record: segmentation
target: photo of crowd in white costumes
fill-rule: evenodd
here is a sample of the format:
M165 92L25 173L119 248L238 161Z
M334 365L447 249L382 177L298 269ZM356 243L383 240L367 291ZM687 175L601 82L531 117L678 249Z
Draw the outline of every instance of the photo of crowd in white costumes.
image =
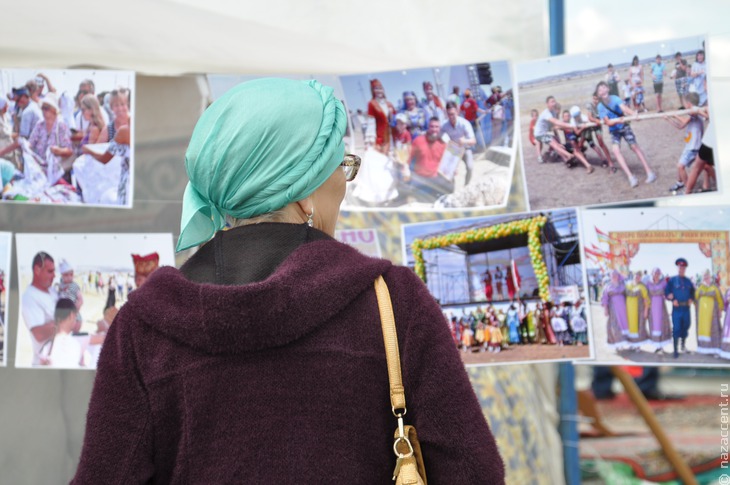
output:
M108 207L131 207L133 186L134 142L132 117L134 73L117 71L0 69L0 182L3 201L49 204L80 205L96 205Z

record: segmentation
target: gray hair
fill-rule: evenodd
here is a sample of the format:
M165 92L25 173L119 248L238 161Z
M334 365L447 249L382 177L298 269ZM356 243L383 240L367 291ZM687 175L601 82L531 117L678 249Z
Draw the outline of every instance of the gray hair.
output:
M244 219L239 219L225 213L225 221L227 226L231 228L244 226L254 224L270 222L286 222L286 212L279 210L266 213L252 218Z

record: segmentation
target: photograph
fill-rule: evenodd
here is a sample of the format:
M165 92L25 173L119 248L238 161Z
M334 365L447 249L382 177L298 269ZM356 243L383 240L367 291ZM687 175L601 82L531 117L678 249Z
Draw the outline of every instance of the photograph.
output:
M586 275L596 360L610 365L635 363L642 365L717 366L730 365L730 233L730 206L722 207L645 208L602 210L582 210L580 214Z
M8 232L0 232L0 366L6 366L7 360L7 355L5 343L8 339L7 323L7 318L8 298L10 282L10 267L12 238L12 234Z
M547 212L448 220L403 225L403 259L426 284L433 296L442 308L444 320L466 365L479 365L591 359L588 316L585 306L584 270L582 265L577 214L575 208Z
M347 209L366 209L370 208L425 211L505 206L509 193L515 155L514 125L515 109L510 62L500 61L482 63L341 76L340 81L351 124L350 146L353 153L361 158L362 162L358 178L349 186L343 207Z
M714 191L719 187L713 154L715 124L710 122L709 89L704 35L630 46L596 53L560 56L516 64L517 102L519 109L523 171L530 210L542 210L559 207L586 206L671 197Z
M3 202L51 204L131 208L133 197L134 153L133 100L135 74L129 71L30 69L0 69L0 174Z
M17 273L19 280L19 308L15 366L25 368L95 369L106 333L120 308L137 288L160 266L175 266L172 234L16 234L17 256Z

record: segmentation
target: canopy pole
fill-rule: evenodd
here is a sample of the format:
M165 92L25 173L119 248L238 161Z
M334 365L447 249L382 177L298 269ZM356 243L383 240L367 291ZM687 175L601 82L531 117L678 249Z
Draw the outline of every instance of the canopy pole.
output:
M550 56L561 55L565 53L565 27L564 4L564 0L549 0L549 10Z
M577 414L577 398L574 383L575 373L571 363L559 363L559 409L561 419L559 429L563 445L565 484L570 485L579 485L581 480L578 442L579 438L577 422L574 418ZM549 0L549 13L550 55L560 55L564 53L564 0Z

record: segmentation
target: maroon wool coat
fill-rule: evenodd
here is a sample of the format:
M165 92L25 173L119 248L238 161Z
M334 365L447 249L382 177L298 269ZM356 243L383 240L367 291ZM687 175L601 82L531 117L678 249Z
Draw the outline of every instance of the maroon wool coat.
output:
M390 484L395 461L392 446L396 421L391 413L385 355L373 280L383 274L393 299L408 409L405 421L418 429L430 485L504 483L503 463L437 303L412 271L384 260L371 258L305 225L259 224L219 233L179 270L166 266L156 271L140 289L133 291L112 325L99 360L80 463L73 484L189 483L304 484Z

